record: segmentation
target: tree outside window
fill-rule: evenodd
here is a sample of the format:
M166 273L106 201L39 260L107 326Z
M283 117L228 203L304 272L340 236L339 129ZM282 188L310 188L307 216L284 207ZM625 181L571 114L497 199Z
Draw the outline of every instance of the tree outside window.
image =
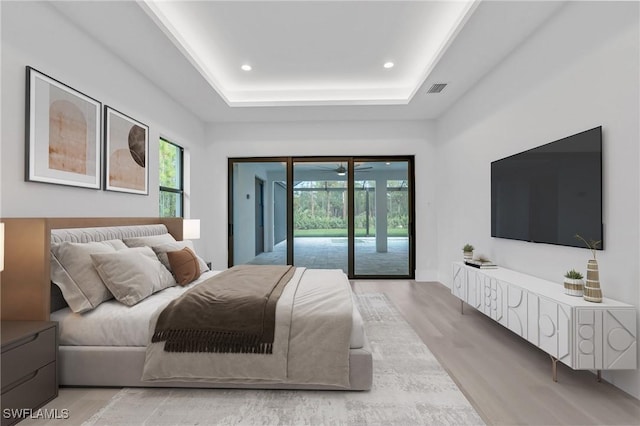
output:
M159 144L160 150L159 163L160 179L159 217L183 217L183 148L173 143L161 138Z

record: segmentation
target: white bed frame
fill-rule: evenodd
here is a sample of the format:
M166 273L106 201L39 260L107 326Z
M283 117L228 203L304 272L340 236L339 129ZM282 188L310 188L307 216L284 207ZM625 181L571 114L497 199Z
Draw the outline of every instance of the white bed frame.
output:
M264 383L254 384L222 382L218 383L204 382L140 382L145 358L145 347L107 347L85 346L60 346L59 351L59 381L61 385L71 386L128 387L182 387L205 388L247 388L270 389L308 389L331 390L345 390L344 388L324 385L285 383ZM372 383L372 358L370 349L365 337L365 344L362 348L350 350L349 359L349 370L350 386L347 390L370 390Z
M163 387L228 388L289 389L345 389L338 387L323 385L287 383L247 383L228 381L217 383L193 381L185 382L142 382L140 378L142 374L145 357L146 347L63 346L59 347L59 384L68 386ZM168 232L166 225L150 225L122 226L93 228L51 229L51 243L59 243L63 241L85 242L128 237L156 235ZM363 348L350 349L349 360L350 390L370 390L372 383L372 353L365 334ZM51 312L65 306L56 286L51 284ZM173 235L179 241L182 235Z

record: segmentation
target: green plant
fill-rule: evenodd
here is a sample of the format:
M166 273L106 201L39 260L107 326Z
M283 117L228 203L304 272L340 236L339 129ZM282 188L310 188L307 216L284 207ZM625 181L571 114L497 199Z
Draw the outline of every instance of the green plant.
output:
M576 279L578 280L583 278L583 275L579 272L574 269L570 270L571 271L566 272L564 276L567 278L572 279Z
M593 258L595 261L596 257L596 251L598 247L602 242L601 240L596 241L594 240L590 240L588 241L578 234L574 234L576 235L574 237L580 240L585 243L585 244L591 251L593 255Z
M463 252L472 252L474 249L473 245L469 244L465 244L463 247Z

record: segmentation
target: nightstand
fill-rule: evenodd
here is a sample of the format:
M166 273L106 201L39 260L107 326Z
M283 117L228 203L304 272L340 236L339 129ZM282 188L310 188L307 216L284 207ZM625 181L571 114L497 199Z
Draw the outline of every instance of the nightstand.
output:
M29 416L29 409L34 410L58 396L57 361L58 344L57 331L57 323L45 321L1 321L1 384L2 426L11 425L22 419L6 409L23 409L23 416Z

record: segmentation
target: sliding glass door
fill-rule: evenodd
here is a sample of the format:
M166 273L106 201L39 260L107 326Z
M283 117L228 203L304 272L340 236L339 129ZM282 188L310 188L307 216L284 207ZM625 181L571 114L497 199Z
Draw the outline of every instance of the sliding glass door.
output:
M405 276L410 274L409 240L410 234L409 171L408 161L384 161L369 161L357 163L354 168L354 204L355 216L354 259L354 276Z
M285 157L277 158L229 159L229 266L240 264L289 264L319 269L342 269L351 278L412 278L414 274L414 251L413 157Z
M230 219L229 232L229 261L231 265L244 264L287 264L287 225L286 162L275 161L240 161L230 164L229 183L229 215Z
M349 218L347 201L348 181L348 164L339 158L337 161L293 161L293 223L294 265L318 269L342 269L346 274L348 271L348 224Z

